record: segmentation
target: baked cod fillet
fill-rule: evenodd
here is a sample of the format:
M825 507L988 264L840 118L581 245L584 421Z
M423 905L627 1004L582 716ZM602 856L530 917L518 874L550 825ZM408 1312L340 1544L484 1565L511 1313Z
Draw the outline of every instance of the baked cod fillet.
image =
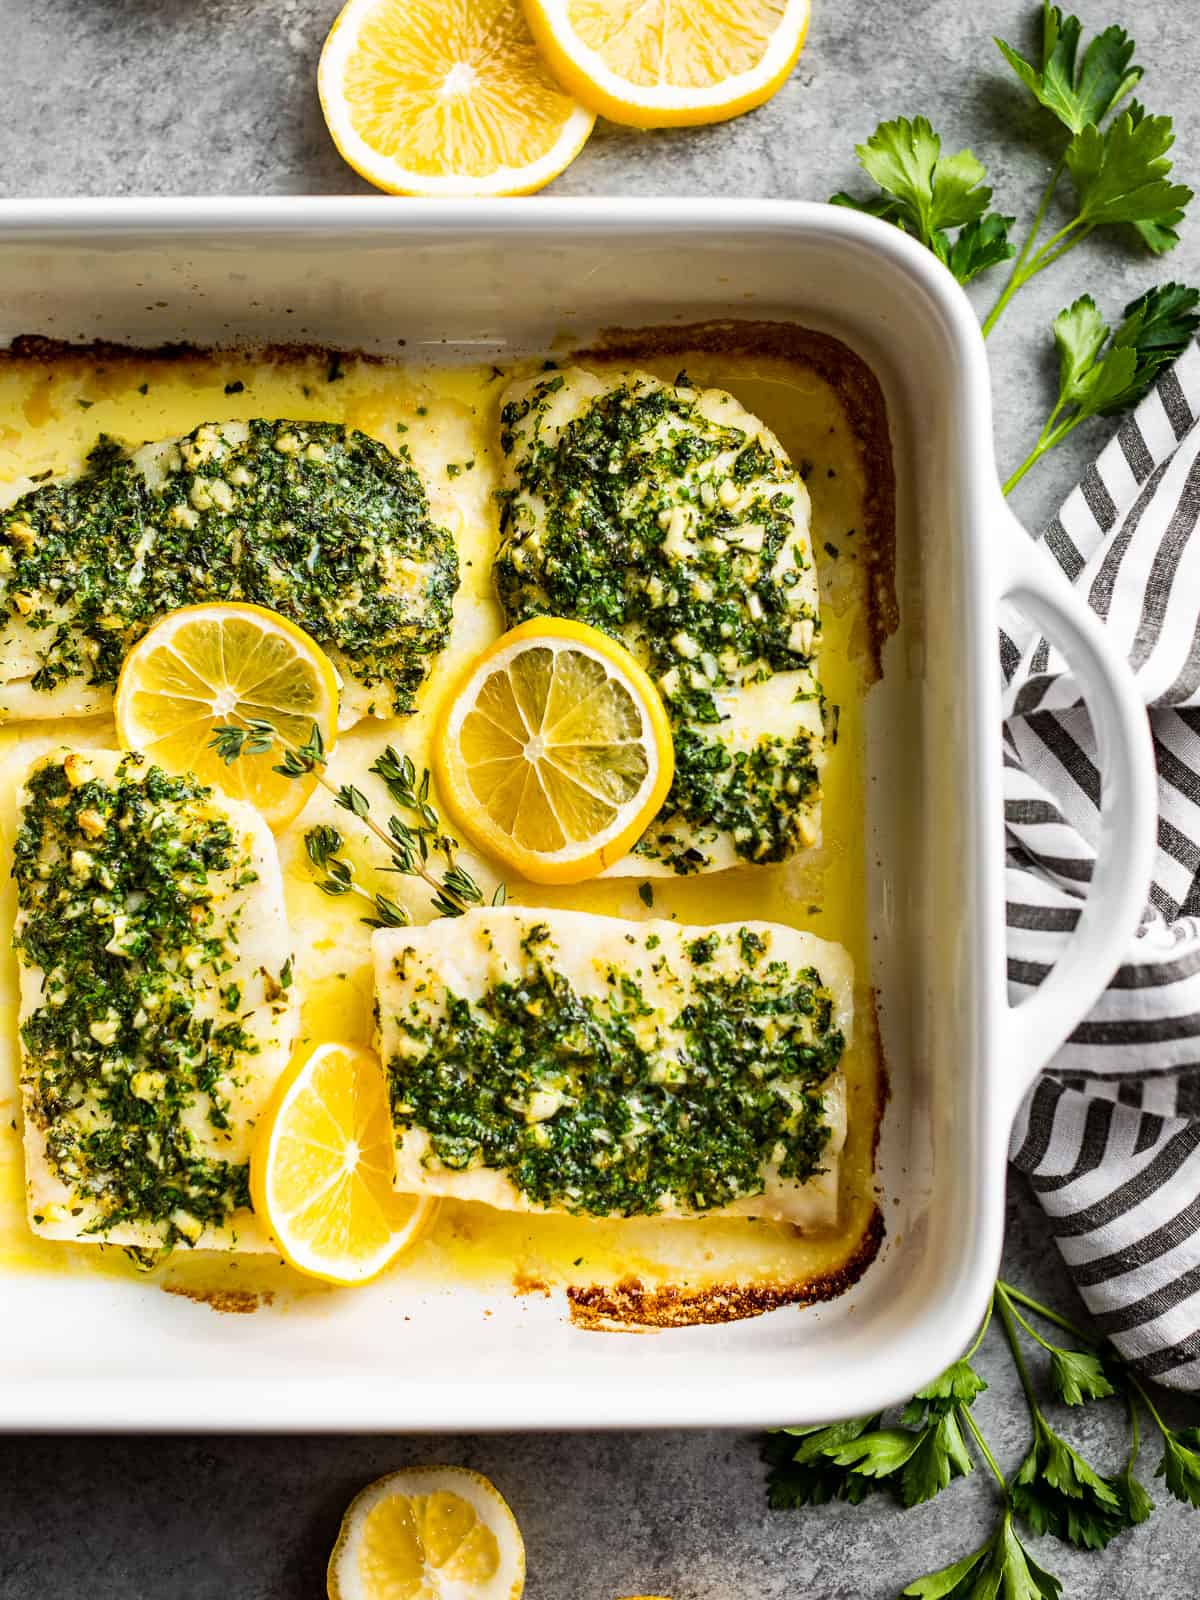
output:
M42 1237L157 1249L181 1242L211 1248L265 1249L267 1240L248 1210L248 1160L255 1122L290 1052L296 1025L288 932L281 877L271 833L250 806L221 797L189 777L171 777L134 755L57 753L34 764L19 795L20 825L13 854L19 904L14 937L20 968L21 1078L29 1224Z
M835 1225L838 1212L838 1160L846 1134L846 1093L839 1065L852 1023L853 964L841 946L768 922L685 928L666 920L631 922L575 912L482 909L422 927L378 931L373 937L380 1053L389 1073L397 1146L397 1189L477 1201L502 1209L615 1217L729 1214L782 1220L813 1229Z
M412 463L363 433L330 423L255 420L202 425L187 436L129 449L101 438L78 476L45 483L0 510L0 717L38 718L88 714L107 709L124 655L157 617L186 604L222 600L251 601L282 613L310 633L329 653L343 681L342 723L412 711L416 692L448 637L458 560L449 534L432 523L424 487Z
M655 679L671 717L676 763L675 782L657 819L614 874L667 875L778 861L819 841L824 736L816 661L820 610L805 485L773 434L729 394L634 372L604 378L577 366L513 383L501 401L500 445L504 459L502 542L495 565L496 588L510 626L539 614L578 618L621 639Z

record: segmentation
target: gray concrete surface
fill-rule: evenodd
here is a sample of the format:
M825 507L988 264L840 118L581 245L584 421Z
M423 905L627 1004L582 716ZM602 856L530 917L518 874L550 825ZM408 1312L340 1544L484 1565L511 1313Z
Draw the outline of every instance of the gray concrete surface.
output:
M967 1550L992 1513L994 1500L982 1474L908 1516L881 1502L783 1515L765 1511L755 1438L734 1433L424 1439L8 1439L0 1443L0 1600L308 1600L322 1592L322 1568L342 1507L363 1481L398 1464L438 1459L470 1464L492 1475L515 1506L530 1549L529 1600L597 1600L654 1591L685 1600L888 1600L912 1577ZM361 193L371 194L336 156L322 125L314 88L316 57L337 5L323 0L0 0L0 195ZM822 197L855 181L852 147L885 115L927 113L952 149L969 142L989 165L1001 208L1026 218L1048 167L1046 123L1003 73L989 35L1030 41L1034 6L1025 0L814 0L814 29L795 76L768 108L726 127L648 136L603 126L552 192ZM1023 293L993 339L998 458L1006 471L1025 453L1053 391L1049 317L1086 287L1111 314L1142 289L1169 276L1200 282L1200 221L1193 221L1174 257L1157 265L1119 236L1099 239ZM1200 1591L1200 1516L1168 1501L1150 1525L1089 1556L1043 1541L1038 1554L1078 1600L1193 1600ZM1199 52L1192 4L1177 0L1078 0L1089 27L1121 19L1138 40L1149 107L1175 115L1181 176L1200 176ZM1019 1185L1011 1198L1006 1273L1070 1305L1071 1292L1035 1206ZM1025 1450L1025 1423L1006 1358L993 1336L981 1356L991 1387L978 1412L1007 1465ZM1046 518L1105 432L1090 426L1022 485L1014 503L1031 525ZM1078 1418L1073 1435L1107 1461L1118 1429L1105 1407Z

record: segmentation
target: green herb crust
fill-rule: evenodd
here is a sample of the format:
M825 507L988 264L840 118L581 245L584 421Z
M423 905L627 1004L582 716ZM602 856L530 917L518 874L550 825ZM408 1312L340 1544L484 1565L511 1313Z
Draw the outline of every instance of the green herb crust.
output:
M189 777L170 777L133 755L119 762L111 778L93 775L85 757L69 756L44 762L29 777L14 856L19 912L14 942L22 969L23 1086L27 1122L36 1128L48 1173L69 1192L80 1238L131 1229L162 1246L196 1239L249 1203L247 1161L232 1154L246 1143L238 1114L264 1038L242 989L246 953L239 950L248 898L259 878L250 852L210 790ZM263 971L254 982L281 1003L285 979ZM35 1223L66 1224L62 1206L47 1205L32 1216Z
M254 601L282 613L310 632L371 697L370 711L408 713L433 659L446 642L458 579L456 551L448 533L431 522L424 487L409 461L363 433L330 423L255 420L248 423L205 424L181 440L130 452L109 438L98 441L80 478L46 484L0 513L0 615L29 642L31 687L45 694L72 680L112 688L126 652L156 618L184 604L216 600Z
M728 925L680 943L678 927L666 935L609 937L587 969L598 981L581 982L574 925L521 918L517 945L494 913L473 912L462 923L454 966L463 972L470 938L494 952L493 937L504 941L505 958L476 992L467 995L452 974L435 978L420 946L423 929L376 936L394 955L380 994L382 1031L397 1130L420 1129L429 1141L425 1164L461 1173L482 1167L502 1175L531 1206L599 1216L702 1213L763 1193L766 1181L802 1183L823 1172L830 1137L825 1091L845 1049L832 994L818 971L775 954L769 933Z
M661 814L637 850L681 873L729 863L713 851L719 838L732 844L732 860L774 862L815 841L812 815L820 791L820 717L797 717L796 701L820 702L812 669L820 634L804 485L773 439L728 396L637 375L606 386L576 368L516 389L501 411L500 444L509 462L509 487L503 492L502 544L495 566L496 587L509 625L543 614L577 618L622 639L654 677L670 713L675 740L676 778ZM744 691L759 693L778 673L799 675L756 712L762 735L747 743L738 702ZM562 403L582 389L585 403L561 423Z

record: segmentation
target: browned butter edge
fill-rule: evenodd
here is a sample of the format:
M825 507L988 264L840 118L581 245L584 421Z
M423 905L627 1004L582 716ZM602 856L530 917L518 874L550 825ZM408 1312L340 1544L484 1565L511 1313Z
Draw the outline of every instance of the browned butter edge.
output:
M592 346L573 352L576 362L629 362L693 354L767 357L807 368L829 384L840 400L859 451L865 487L863 557L868 563L869 682L881 675L883 646L899 622L894 582L895 482L885 401L876 376L859 355L835 337L790 322L723 320L698 323L604 331ZM578 1326L599 1331L663 1328L737 1321L789 1305L806 1306L837 1298L857 1282L878 1254L885 1236L883 1214L877 1204L845 1261L831 1272L795 1282L747 1285L715 1283L694 1290L670 1285L648 1288L634 1277L613 1285L567 1286L571 1320ZM396 357L305 343L213 346L176 342L145 348L104 341L78 343L25 333L0 350L0 361L125 363L168 362L237 356L283 363L326 361L333 355L382 365ZM245 1314L259 1308L260 1296L241 1291L207 1291L164 1285L165 1289L226 1313ZM883 1113L891 1091L873 1002L871 1025L876 1061L873 1155L878 1145ZM544 1286L517 1283L515 1294Z
M606 329L592 346L573 352L575 361L632 362L694 354L770 358L807 368L824 381L837 394L858 449L865 487L865 537L859 546L868 569L868 634L871 683L881 677L883 647L899 621L895 587L895 478L886 404L880 383L869 365L839 338L789 322L732 319L634 329Z
M148 347L103 340L73 342L39 334L28 333L14 336L8 345L0 347L0 361L56 363L80 362L145 363L165 363L242 357L251 360L281 363L327 362L333 355L379 367L397 360L396 354L303 342L256 342L204 345L183 341L169 341ZM398 348L407 341L397 340Z
M270 1291L254 1291L230 1289L204 1289L169 1283L160 1284L163 1292L197 1303L206 1305L212 1310L219 1313L238 1315L252 1314L261 1308L271 1304L274 1297Z
M627 1331L631 1329L663 1329L706 1324L721 1324L753 1317L787 1306L803 1307L835 1299L852 1287L875 1259L883 1242L885 1228L881 1209L876 1205L852 1253L837 1269L801 1282L778 1284L714 1284L693 1292L670 1285L648 1288L632 1277L607 1286L570 1286L567 1291L571 1320L577 1326L590 1331Z

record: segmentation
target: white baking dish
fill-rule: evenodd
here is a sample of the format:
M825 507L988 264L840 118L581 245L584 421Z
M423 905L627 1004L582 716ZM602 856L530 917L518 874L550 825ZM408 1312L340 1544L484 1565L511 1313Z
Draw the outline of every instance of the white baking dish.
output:
M878 1159L888 1238L880 1257L853 1291L820 1308L642 1337L582 1332L551 1299L502 1297L466 1285L452 1294L413 1294L403 1280L254 1317L226 1317L121 1280L21 1276L4 1283L0 1354L0 1425L19 1427L397 1429L766 1424L874 1411L930 1378L968 1342L1000 1258L1007 1132L1025 1087L1104 986L1135 928L1148 884L1154 802L1151 746L1131 680L1087 610L1007 512L994 471L985 349L966 300L933 258L892 228L841 209L795 204L595 201L420 204L401 200L16 202L0 207L0 344L19 333L140 343L301 340L382 350L546 348L565 333L732 316L786 319L839 334L873 366L887 394L899 488L897 575L901 622L868 705L872 903L878 984L892 1093ZM1004 594L1028 608L1070 655L1097 717L1106 758L1105 843L1091 898L1068 955L1032 1001L1010 1012L1005 995L997 605Z

